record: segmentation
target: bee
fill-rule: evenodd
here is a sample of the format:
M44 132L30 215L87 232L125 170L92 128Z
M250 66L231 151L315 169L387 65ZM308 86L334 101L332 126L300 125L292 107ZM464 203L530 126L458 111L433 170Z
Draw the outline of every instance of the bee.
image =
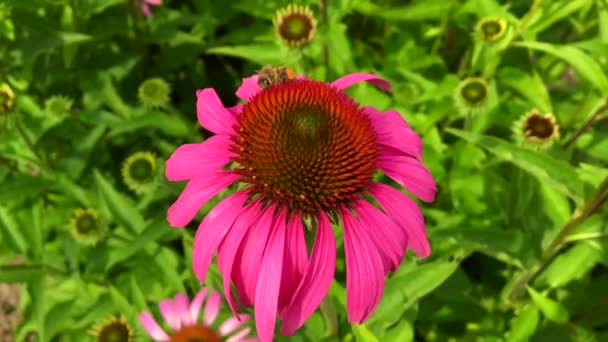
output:
M266 65L261 69L257 71L258 79L258 85L262 90L272 85L286 82L295 79L295 73L293 69L281 66L274 66Z

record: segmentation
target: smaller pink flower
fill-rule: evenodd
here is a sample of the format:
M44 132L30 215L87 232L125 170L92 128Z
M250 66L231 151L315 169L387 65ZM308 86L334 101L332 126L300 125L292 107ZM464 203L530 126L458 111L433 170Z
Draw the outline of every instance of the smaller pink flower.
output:
M157 6L161 5L162 4L162 0L141 0L140 7L141 10L143 14L147 17L151 17L152 15L151 8L150 10L150 5Z
M163 330L148 311L141 312L139 319L147 333L156 342L176 342L199 341L218 342L222 341L231 342L257 342L258 338L246 338L250 331L250 327L240 329L249 319L249 315L241 314L226 319L216 330L211 327L220 312L222 295L215 291L210 293L202 313L201 309L209 288L203 287L190 303L186 294L179 293L172 299L162 300L159 305L160 311L167 324L174 331L170 334ZM203 316L202 322L199 324L199 316Z

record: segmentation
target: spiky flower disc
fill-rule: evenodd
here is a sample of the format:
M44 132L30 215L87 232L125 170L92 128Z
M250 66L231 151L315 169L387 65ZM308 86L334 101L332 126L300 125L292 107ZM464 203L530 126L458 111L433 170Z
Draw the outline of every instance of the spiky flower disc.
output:
M120 317L111 316L103 322L90 329L89 333L94 336L97 342L134 342L134 334L125 317L121 315Z
M170 86L167 82L160 78L152 78L144 81L140 86L138 90L138 95L141 102L145 107L150 108L160 108L165 107L169 104L170 98Z
M61 116L69 113L72 107L73 101L67 97L58 95L54 95L56 96L52 96L45 101L45 111L50 114L56 116Z
M493 17L488 17L480 19L476 26L476 33L481 40L490 43L494 43L498 41L504 37L507 29L507 24L506 20Z
M154 187L158 169L156 157L152 152L145 152L136 152L124 161L121 172L122 174L124 183L132 190L138 193L142 193L150 190Z
M271 87L255 96L244 108L238 120L237 136L233 137L235 160L243 168L236 171L243 176L243 182L251 184L251 194L260 194L263 200L281 204L290 209L312 214L320 210L332 210L347 202L364 189L376 167L377 152L377 139L369 118L357 104L346 95L326 83L308 80L295 80L278 87Z
M489 88L487 83L483 78L475 77L470 77L461 81L454 96L456 104L461 112L466 113L474 113L482 110L487 106L489 95Z
M551 113L541 114L538 109L534 108L523 116L520 120L516 121L513 128L514 137L520 144L539 149L545 149L552 145L553 142L559 138L559 126L557 125L555 116Z
M296 48L305 45L313 39L316 32L317 22L312 12L308 6L289 4L286 8L280 9L277 12L273 21L274 26L278 36L281 40L285 42L288 46Z
M75 239L79 242L86 245L94 245L102 239L105 234L105 227L102 223L97 213L97 211L91 208L83 209L84 208L79 208L74 211L70 225L70 232Z

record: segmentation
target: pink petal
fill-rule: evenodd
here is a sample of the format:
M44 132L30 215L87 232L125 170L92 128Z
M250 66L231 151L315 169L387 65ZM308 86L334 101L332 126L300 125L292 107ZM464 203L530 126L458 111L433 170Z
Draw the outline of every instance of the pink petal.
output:
M248 230L252 229L261 211L261 203L256 201L243 209L234 223L232 228L225 238L220 246L217 259L220 271L223 277L224 293L228 303L231 309L235 314L239 311L238 306L230 287L233 271L234 263L240 246L246 235Z
M232 127L236 124L236 118L229 110L225 108L214 89L210 88L207 88L197 91L197 114L200 125L213 133L227 135L232 135L234 131Z
M420 257L425 258L429 256L431 251L427 237L424 220L422 213L416 202L400 191L390 186L380 183L373 183L368 187L371 194L382 207L385 212L400 226L407 231L409 239L408 243L411 249Z
M211 326L217 317L221 308L221 297L220 292L214 291L208 297L204 312L204 322L206 326Z
M433 202L437 190L435 182L431 174L422 162L413 158L395 154L383 153L378 159L377 164L378 168L417 197L426 202Z
M203 287L197 294L192 301L189 309L191 320L193 323L197 323L202 304L206 296L207 292L208 291L206 287Z
M237 258L234 264L237 265L237 269L233 269L233 281L239 295L242 304L249 307L253 302L255 295L255 291L264 251L265 250L273 221L275 207L271 205L263 209L254 226L250 228L241 244L237 253Z
M199 226L194 239L193 248L193 271L201 283L204 282L212 257L218 247L233 224L237 216L242 209L247 197L247 192L241 191L233 194L223 200L212 209L206 216Z
M254 95L260 91L260 89L257 83L258 79L258 74L251 75L253 76L243 78L241 86L237 89L236 94L241 100L249 101Z
M187 296L183 293L178 293L174 299L174 308L175 312L178 316L181 322L182 326L187 326L192 324L195 322L192 322L189 310L189 300Z
M291 335L304 324L307 319L316 309L326 295L333 280L336 258L336 249L335 240L330 222L326 215L320 211L317 234L313 248L310 261L305 273L290 303L284 311L282 315L282 322L281 333L285 335Z
M225 320L221 325L218 330L222 337L230 334L249 321L249 315L245 314L240 314L237 316L233 316Z
M381 298L384 286L384 272L382 260L373 241L366 232L367 227L362 226L353 216L348 209L342 209L341 214L344 225L344 246L346 261L347 314L349 323L361 323L367 319L377 306Z
M235 106L227 108L233 115L233 116L238 117L242 111L244 105L239 103L235 105Z
M293 295L297 288L306 269L308 261L308 254L306 242L304 234L304 228L302 224L302 217L298 214L293 214L288 221L286 229L286 250L283 267L283 277L281 285L281 289L279 299L279 309L284 308L292 299Z
M139 315L139 319L144 328L148 334L154 341L161 342L169 341L169 336L165 332L158 324L149 312L145 311Z
M170 327L174 330L178 330L181 326L181 318L179 314L175 309L173 301L169 299L166 299L161 301L159 305L160 311L163 317Z
M140 8L145 17L151 17L152 15L152 13L150 7L147 3L143 2L142 2L140 6Z
M256 342L260 340L256 339L243 339L251 330L251 328L246 328L241 331L233 336L227 339L226 342L251 342L255 341Z
M162 4L162 0L143 0L149 4L154 5L160 5Z
M220 169L230 161L232 154L229 150L232 143L228 136L220 135L215 135L202 142L204 143L182 145L175 150L171 156L166 162L166 175L169 180L174 181L179 181L188 180L195 177L206 177L208 173Z
M269 342L273 340L275 323L277 314L278 301L282 275L282 269L285 245L286 215L285 211L281 210L273 224L269 239L264 254L255 291L255 301L254 310L256 327L259 339L263 342Z
M184 227L194 218L200 209L206 202L231 184L238 180L241 177L231 171L218 170L208 174L203 177L197 177L190 180L178 198L169 209L167 215L168 222L174 227Z
M410 127L397 111L391 110L385 112L381 112L372 107L364 107L363 110L367 113L371 120L378 137L379 144L383 146L395 149L407 155L420 159L422 156L422 149L423 145L421 140L417 133Z
M345 89L353 85L361 82L366 81L383 90L390 92L391 90L391 83L373 74L369 73L351 73L335 80L331 84L341 90Z

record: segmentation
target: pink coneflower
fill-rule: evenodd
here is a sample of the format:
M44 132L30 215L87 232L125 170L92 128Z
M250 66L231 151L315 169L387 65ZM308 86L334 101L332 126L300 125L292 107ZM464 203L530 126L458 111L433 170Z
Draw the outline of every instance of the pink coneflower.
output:
M256 338L245 338L252 328L247 327L238 331L249 319L247 315L242 314L228 318L216 330L211 327L218 315L221 305L221 296L217 291L209 294L202 315L200 315L203 302L209 290L203 287L190 303L188 297L182 293L177 294L173 300L169 299L162 300L159 306L162 316L173 331L170 335L161 328L150 313L145 311L140 314L139 318L147 333L154 341L171 342L183 342L196 341L219 342L226 338L226 342L257 342ZM199 316L205 316L200 323Z
M151 9L150 7L151 5L156 6L158 6L162 4L162 0L139 0L140 2L140 8L143 14L147 17L151 17L152 15Z
M204 280L213 255L217 252L228 303L234 311L238 306L229 286L233 282L242 305L253 305L258 335L261 341L271 341L277 314L282 320L281 334L292 335L317 308L328 291L335 272L336 248L332 226L343 225L346 266L347 310L350 323L361 323L373 312L382 295L385 275L399 266L408 246L423 258L430 254L422 213L414 201L395 187L372 181L372 176L378 169L425 202L433 201L436 191L435 181L421 161L422 141L395 110L381 112L371 107L361 107L342 90L356 83L365 81L390 92L390 83L372 74L354 73L327 83L299 77L260 89L255 75L244 79L236 95L247 102L226 109L212 88L197 91L197 112L200 125L216 134L202 143L181 145L167 161L166 174L171 181L190 180L184 190L168 212L168 220L172 226L183 227L191 221L204 203L231 184L238 183L238 191L223 200L208 213L198 228L194 241L193 268L200 281ZM310 257L305 239L306 228L317 232Z

